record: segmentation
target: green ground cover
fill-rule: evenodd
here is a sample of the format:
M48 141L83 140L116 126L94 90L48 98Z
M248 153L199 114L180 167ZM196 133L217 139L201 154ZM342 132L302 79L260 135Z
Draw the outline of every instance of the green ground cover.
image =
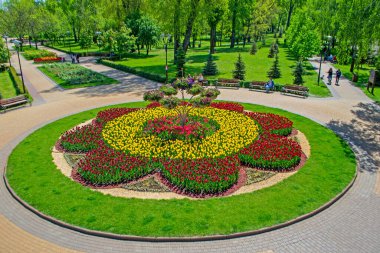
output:
M96 52L96 53L100 52L104 53L108 53L101 50L96 44L92 44L90 48L86 49L81 48L79 44L79 43L74 42L74 40L68 40L64 43L50 43L46 45L62 51L63 51L83 54Z
M256 55L249 55L250 44L246 45L244 49L241 45L231 50L226 43L224 46L215 48L217 53L213 56L219 69L219 74L208 79L226 78L232 78L232 71L234 70L239 52L246 66L246 81L268 81L267 73L273 64L274 58L268 58L269 49L271 44L274 40L271 36L267 38L265 46L261 46L261 42L257 43L260 48ZM165 50L161 49L154 49L147 55L142 53L141 55L134 54L130 54L128 58L123 60L113 62L121 65L136 69L136 70L152 74L160 75L165 80ZM292 57L287 47L283 43L283 39L279 40L280 45L279 62L281 73L281 77L274 80L276 84L293 84L294 77L293 72L296 65L296 59ZM208 54L208 46L198 48L190 48L186 56L187 62L185 66L186 72L193 75L201 73L207 60ZM330 96L330 92L324 83L318 86L317 81L317 73L308 61L304 62L306 72L304 76L305 86L309 87L310 93L316 96L323 97ZM176 72L176 67L173 62L173 50L168 50L169 80L175 78Z
M117 83L118 81L88 69L79 65L68 63L55 63L51 64L46 64L37 68L41 71L55 82L64 88L68 89L84 87L95 86Z
M8 71L4 71L0 72L0 98L11 98L17 96L17 91L16 93L15 87L12 80L10 76L10 72Z
M109 196L91 190L65 177L52 162L51 149L61 134L67 130L95 116L102 108L87 111L64 118L49 124L36 131L23 140L13 151L9 158L6 175L12 188L25 201L45 214L74 225L91 229L121 234L144 236L187 236L225 234L253 230L281 223L302 215L316 209L341 192L349 183L355 174L356 164L355 156L347 144L330 130L304 117L281 110L250 104L244 104L246 110L276 113L287 117L294 122L294 127L306 134L311 147L311 156L301 170L294 175L274 186L250 193L230 197L199 200L182 199L156 200L129 199ZM147 105L142 102L124 104L127 107L139 107Z
M51 52L46 50L36 49L35 47L31 47L23 45L23 50L21 53L24 57L25 59L30 60L34 60L32 59L48 56L56 56L55 54Z
M374 95L367 91L367 85L370 74L370 70L375 68L369 66L365 64L359 70L358 77L358 81L353 83L358 87L370 98L375 101L375 102L380 104L380 87L376 86L374 90ZM350 80L352 80L353 74L350 70L350 65L343 65L335 64L334 67L337 68L341 69L343 76L344 76ZM355 72L357 71L355 68Z

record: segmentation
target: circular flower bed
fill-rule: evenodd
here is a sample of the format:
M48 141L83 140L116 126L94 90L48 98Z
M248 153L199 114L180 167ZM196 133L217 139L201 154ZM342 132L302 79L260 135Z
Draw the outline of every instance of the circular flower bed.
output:
M60 142L60 146L64 151L87 152L86 156L77 165L77 171L83 180L93 185L107 185L128 182L142 177L153 172L158 172L174 186L185 192L196 194L212 194L221 193L229 189L238 181L241 164L261 169L267 169L279 171L293 169L300 163L302 153L300 145L295 141L284 136L290 134L292 130L292 122L286 118L278 115L261 113L242 112L241 106L235 103L212 103L211 107L201 108L192 108L187 116L180 115L174 110L164 108L158 103L149 105L146 109L124 108L115 108L99 112L96 119L91 125L71 130L63 135ZM71 138L76 141L70 143L66 140Z

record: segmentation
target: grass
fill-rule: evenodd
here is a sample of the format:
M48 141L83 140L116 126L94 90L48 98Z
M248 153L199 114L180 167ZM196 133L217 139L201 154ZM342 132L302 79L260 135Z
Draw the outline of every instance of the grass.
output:
M2 98L11 98L17 96L17 91L16 93L15 87L12 80L10 76L10 72L8 71L3 71L1 72L0 73L0 93Z
M369 66L365 64L361 67L360 67L358 75L358 81L353 83L363 91L363 93L373 100L377 103L380 104L380 87L376 86L374 90L374 94L372 94L366 89L370 74L370 70L375 68ZM342 71L343 76L344 76L349 79L352 80L353 74L350 70L350 65L341 65L337 64L333 67L338 68ZM355 72L357 72L357 69L355 69Z
M49 70L49 65L51 64L46 64L37 68L41 71L51 79L57 84L66 89L71 89L76 88L87 87L112 84L117 83L118 83L118 81L114 79L108 77L101 74L85 68L79 65L75 65L77 68L86 70L87 71L93 75L96 75L100 77L99 80L100 81L85 83L71 84L67 81L62 79L54 73ZM57 64L63 64L61 63L54 63ZM67 64L71 64L69 63L64 63Z
M104 53L104 51L99 51L99 47L95 44L92 44L90 48L86 49L82 49L79 44L79 43L74 42L74 40L66 40L65 43L55 43L53 44L51 43L47 45L62 51L77 53L83 54L97 52L95 53L100 52Z
M316 209L327 202L342 191L349 183L355 174L356 164L355 156L347 144L330 130L304 117L281 110L250 104L244 104L246 109L256 111L277 113L286 116L294 122L294 126L306 135L311 146L312 155L300 171L277 185L247 194L222 198L215 198L203 200L156 200L130 199L108 196L91 190L65 177L52 162L51 149L62 133L80 123L95 117L100 108L73 115L48 124L27 137L14 149L9 158L6 175L12 188L25 201L45 214L74 225L90 229L122 234L145 236L187 236L225 234L253 230L285 222ZM142 102L126 103L126 107L140 107L147 104Z
M226 43L221 47L216 48L217 53L213 56L219 69L219 74L208 78L214 79L219 78L232 78L232 73L235 67L235 62L237 61L238 53L240 53L246 66L246 81L268 81L267 73L273 64L274 58L268 58L269 49L271 44L275 39L269 36L266 41L266 45L259 49L255 56L248 53L251 45L247 44L245 48L241 46L231 49ZM144 54L139 55L131 53L127 59L119 61L115 61L115 63L137 69L136 70L160 75L165 79L165 51L162 49L153 49L148 56ZM293 72L296 65L296 59L292 57L287 47L283 43L283 39L279 39L280 46L279 61L281 77L274 80L276 84L293 84ZM186 57L187 61L185 66L186 72L193 75L201 73L207 60L209 47L200 47L202 48L189 49ZM331 95L325 84L318 86L317 81L317 73L313 68L309 62L304 62L306 72L304 76L305 86L309 87L311 95L322 97L326 97ZM175 78L176 72L176 67L173 61L173 50L168 50L169 80ZM262 42L257 42L259 47Z

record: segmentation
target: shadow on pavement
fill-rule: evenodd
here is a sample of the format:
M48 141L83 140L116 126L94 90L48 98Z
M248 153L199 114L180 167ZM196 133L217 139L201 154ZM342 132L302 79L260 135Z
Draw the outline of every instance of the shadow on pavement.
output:
M360 167L360 171L366 171L374 173L380 168L380 106L374 103L360 103L354 107L356 108L351 111L357 119L352 119L349 123L335 120L329 122L327 126L334 131L344 139L350 143L357 156L361 165Z

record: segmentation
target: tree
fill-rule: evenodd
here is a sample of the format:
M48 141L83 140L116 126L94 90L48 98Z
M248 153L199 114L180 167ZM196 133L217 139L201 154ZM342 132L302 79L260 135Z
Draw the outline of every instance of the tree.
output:
M303 80L302 76L304 72L303 68L302 63L301 61L298 61L295 69L293 73L294 77L295 77L293 83L294 81L294 84L298 85L302 85L304 83Z
M202 72L204 75L213 76L211 75L216 75L218 72L217 66L213 59L212 55L210 54L209 53L207 61L204 68Z
M144 93L144 100L153 102L153 101L161 103L165 107L169 109L173 109L178 115L180 119L181 125L183 128L187 120L190 110L195 107L206 106L210 105L213 100L220 94L219 90L213 88L205 89L201 86L197 84L191 87L185 80L178 80L172 85L165 85L161 86L159 90L155 90L149 91ZM185 92L191 96L188 103L186 103L184 96ZM174 96L180 91L182 95L182 100Z
M275 59L275 60L271 68L268 72L268 75L267 76L272 78L275 79L281 77L281 75L279 67L279 59L277 53Z
M183 49L185 52L186 54L189 45L194 23L196 19L198 11L197 11L200 0L190 0L190 4L191 6L187 21L186 26L186 30L184 39L183 44Z
M8 49L7 49L5 44L3 40L1 38L0 41L0 63L3 63L8 62L9 55L8 54Z
M216 39L216 31L217 25L223 17L225 13L226 9L226 4L227 4L226 0L208 0L206 3L206 7L208 11L208 19L207 19L210 29L210 53L213 54L215 53Z
M111 29L102 34L101 38L100 36L102 43L102 47L104 50L109 52L111 56L111 52L115 50L116 48L116 36L117 36L116 32Z
M186 61L186 55L184 50L180 47L177 52L177 58L176 56L177 62L176 60L177 70L177 77L184 77L185 73L185 66L184 68Z
M93 41L93 36L91 32L89 31L87 31L81 34L83 35L80 37L79 44L81 48L82 49L86 49L90 48L93 42L92 39Z
M237 63L236 61L235 66L235 70L233 72L233 78L241 80L245 80L245 65L239 52Z
M231 37L230 48L232 48L235 46L236 32L237 27L243 22L248 20L252 10L253 4L253 0L230 0L228 5L230 14L231 16ZM248 24L248 28L249 26L249 22L247 22Z
M257 52L257 45L255 41L254 40L251 46L250 53L251 55L255 55Z
M142 17L140 20L139 25L139 29L137 41L138 46L139 45L145 45L146 47L146 53L148 56L150 47L155 44L159 41L160 34L160 30L158 26L155 21L148 17Z
M122 58L122 55L127 53L133 49L135 44L135 39L133 35L131 37L131 30L124 25L123 25L120 30L120 31L116 33L116 41L114 51L118 54L120 59Z

